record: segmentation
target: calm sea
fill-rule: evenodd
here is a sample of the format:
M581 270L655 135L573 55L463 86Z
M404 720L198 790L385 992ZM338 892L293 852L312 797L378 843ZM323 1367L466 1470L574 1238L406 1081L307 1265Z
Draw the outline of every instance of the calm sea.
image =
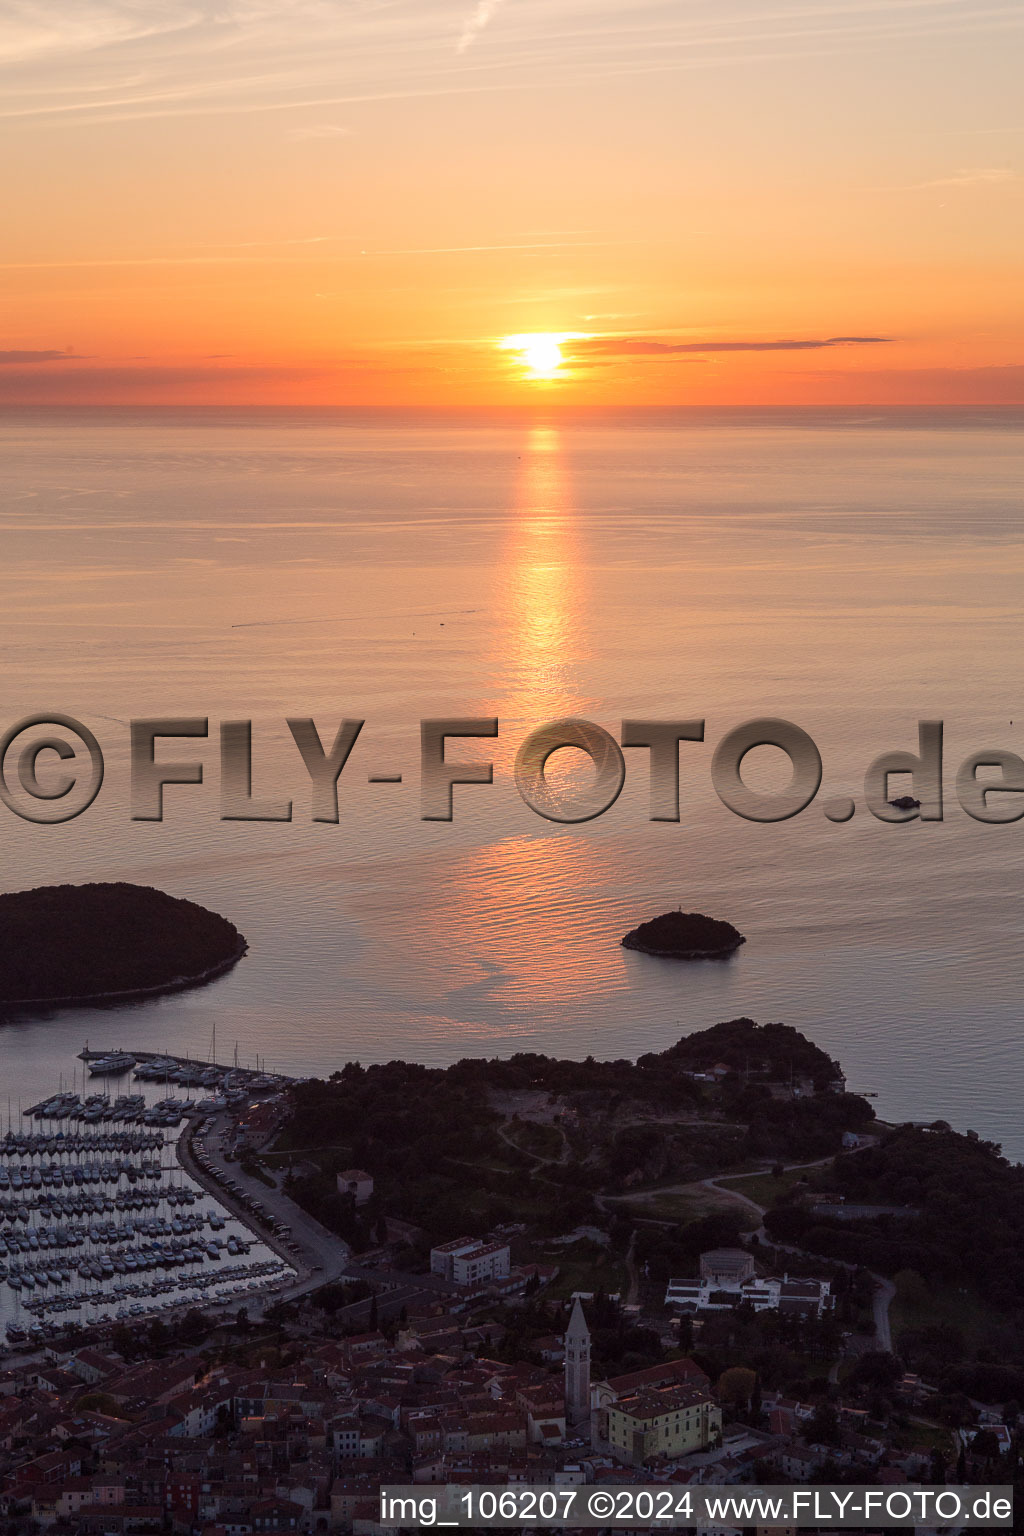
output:
M30 826L1 811L4 888L112 878L153 884L226 913L250 939L249 957L215 986L142 1006L10 1023L0 1035L6 1090L28 1100L55 1086L83 1043L210 1051L297 1073L329 1073L348 1059L414 1058L429 1063L523 1050L611 1058L663 1048L684 1033L740 1015L795 1024L843 1062L852 1088L876 1093L879 1114L971 1126L1024 1157L1022 824L983 828L965 817L951 792L956 764L977 747L1024 747L1020 662L1024 649L1024 419L1019 413L835 412L685 416L629 423L480 425L278 414L11 414L2 420L1 605L4 722L52 708L88 722L106 750L108 779L94 807L65 827ZM711 751L729 727L758 715L783 715L811 732L825 761L824 794L862 794L863 769L880 750L915 747L918 718L945 720L949 809L943 824L880 825L862 809L847 825L830 824L817 803L788 823L756 827L728 813L710 787ZM606 816L580 827L544 823L518 799L509 769L516 746L535 723L579 714L617 731L622 717L706 718L706 744L684 746L680 824L647 821L647 753L629 752L626 790ZM256 792L295 799L291 825L219 822L215 739L203 746L207 784L170 790L162 826L128 820L126 721L141 714L254 720ZM451 756L495 758L494 786L458 789L452 825L418 819L419 718L441 714L500 717L500 741L450 746ZM733 920L749 940L730 963L680 966L625 952L617 941L636 921L679 905ZM287 715L314 715L327 738L344 714L367 721L343 778L339 825L311 825L304 771L283 723ZM749 759L751 782L783 782L776 753ZM402 785L369 785L369 772L402 772ZM166 743L163 756L192 756L193 745Z

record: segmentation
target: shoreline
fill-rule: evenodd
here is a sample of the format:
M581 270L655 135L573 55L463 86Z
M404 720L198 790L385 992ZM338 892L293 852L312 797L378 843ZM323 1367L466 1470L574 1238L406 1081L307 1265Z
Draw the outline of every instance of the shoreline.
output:
M198 987L213 981L235 966L248 953L248 943L241 937L235 952L192 976L180 976L151 986L59 997L5 1000L0 1001L0 1023L7 1022L7 1012L19 1010L25 1011L80 1008L141 1001L147 998L172 994Z
M213 1198L251 1233L255 1240L262 1243L276 1253L279 1258L301 1272L304 1267L297 1262L296 1256L287 1252L283 1240L271 1233L263 1231L256 1226L251 1216L218 1181L199 1166L195 1158L191 1144L193 1135L198 1126L195 1120L187 1118L175 1142L176 1155L179 1164L188 1176Z
M695 912L684 912L679 908L644 921L628 931L620 941L622 947L657 958L692 960L725 959L746 942L745 936L730 922Z
M629 934L620 941L622 946L632 951L654 957L684 960L714 960L725 959L734 954L745 940L741 939L738 943L724 947L711 950L691 950L654 948L638 942L631 942Z
M292 1211L284 1212L280 1219L287 1222L290 1239L299 1245L299 1253L289 1251L286 1239L257 1225L240 1200L212 1174L198 1165L192 1145L194 1133L202 1127L218 1136L227 1124L224 1111L201 1122L189 1117L175 1140L176 1159L187 1175L261 1243L272 1251L296 1273L296 1279L261 1303L263 1310L277 1302L291 1302L342 1278L352 1261L351 1248L341 1237L319 1226L309 1214L296 1205L277 1187L272 1189L249 1177L239 1163L232 1163L233 1175L238 1181L253 1186L248 1192L269 1211L271 1199L287 1200ZM311 1263L305 1247L312 1234L302 1229L315 1226L321 1231L335 1262L331 1266ZM298 1223L290 1219L293 1211L299 1219Z

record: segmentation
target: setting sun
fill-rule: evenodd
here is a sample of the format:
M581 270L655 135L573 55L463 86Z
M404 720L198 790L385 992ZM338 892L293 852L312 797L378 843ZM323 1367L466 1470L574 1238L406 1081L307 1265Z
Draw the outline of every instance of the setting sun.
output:
M501 343L502 349L516 352L529 378L547 380L556 378L565 360L560 344L567 338L562 334L540 333L534 334L507 336Z

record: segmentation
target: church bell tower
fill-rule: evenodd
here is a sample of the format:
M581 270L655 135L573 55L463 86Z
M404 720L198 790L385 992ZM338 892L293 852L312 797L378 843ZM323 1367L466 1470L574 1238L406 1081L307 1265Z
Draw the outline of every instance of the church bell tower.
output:
M591 1350L591 1337L579 1298L576 1298L565 1336L564 1391L567 1428L583 1430L589 1439L591 1406L590 1402L591 1372L590 1354Z

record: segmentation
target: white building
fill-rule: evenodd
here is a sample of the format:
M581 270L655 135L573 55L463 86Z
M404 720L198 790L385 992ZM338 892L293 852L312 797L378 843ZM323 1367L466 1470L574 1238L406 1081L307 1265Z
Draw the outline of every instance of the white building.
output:
M666 1290L665 1304L682 1312L726 1311L748 1302L755 1311L774 1310L793 1313L821 1315L833 1306L830 1281L817 1278L779 1278L759 1279L755 1277L738 1280L719 1275L715 1278L705 1278L703 1273L701 1279L670 1279Z
M482 1242L477 1239L465 1237L431 1249L431 1272L458 1285L470 1285L493 1279L508 1279L510 1272L510 1249L508 1244Z
M728 1286L743 1283L755 1277L755 1267L753 1258L744 1248L718 1248L700 1254L700 1283L716 1286Z
M374 1182L372 1175L362 1170L356 1169L350 1169L337 1173L337 1187L339 1195L352 1195L357 1206L364 1204L373 1196Z

